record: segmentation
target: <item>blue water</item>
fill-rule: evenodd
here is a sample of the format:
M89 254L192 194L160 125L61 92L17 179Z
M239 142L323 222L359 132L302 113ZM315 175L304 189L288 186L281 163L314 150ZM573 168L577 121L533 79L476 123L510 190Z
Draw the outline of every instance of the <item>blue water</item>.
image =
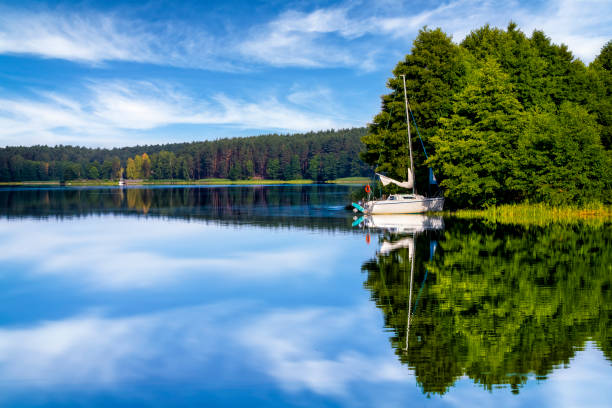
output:
M507 383L483 385L478 373L465 372L441 386L441 392L428 392L419 373L435 365L434 357L398 357L402 352L392 339L405 332L385 306L385 302L399 302L399 295L380 296L364 282L377 276L375 270L383 263L380 252L383 241L398 242L383 230L351 227L353 214L344 210L351 188L330 186L268 187L232 187L129 189L3 189L0 194L0 405L21 407L116 406L224 406L319 407L480 406L611 406L612 366L608 357L610 339L594 333L592 327L608 323L610 309L604 306L585 317L584 336L571 341L569 358L550 358L551 366L543 376L526 367L524 380L515 393ZM416 241L417 267L413 297L423 285L424 289L416 309L410 342L423 342L420 331L433 323L418 323L432 304L443 305L434 289L444 273L435 269L450 256L454 220L446 219L442 230L406 234ZM604 229L603 248L609 249L609 229ZM609 288L602 284L602 300L610 299ZM407 291L407 284L396 280L391 286ZM386 257L408 256L400 248ZM430 241L442 248L431 254ZM431 269L431 277L424 279L423 270ZM493 333L491 341L499 341L499 333ZM550 349L557 347L551 338Z

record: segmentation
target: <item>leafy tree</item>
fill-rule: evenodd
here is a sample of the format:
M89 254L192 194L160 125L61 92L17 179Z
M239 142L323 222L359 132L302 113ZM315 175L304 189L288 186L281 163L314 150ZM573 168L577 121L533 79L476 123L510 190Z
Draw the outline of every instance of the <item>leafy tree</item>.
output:
M119 179L122 177L123 171L119 157L116 156L112 158L111 167L111 178L117 180L115 179Z
M519 135L517 148L513 163L513 177L511 181L522 197L534 201L543 201L558 205L587 203L595 201L602 202L610 199L603 193L612 189L612 166L599 139L598 126L593 116L589 115L585 108L565 101L557 112L545 112L537 111L529 115L526 129Z
M99 174L98 168L94 165L93 164L89 166L87 175L89 179L99 179L100 175Z
M131 158L128 158L126 166L126 175L128 179L133 179L137 178L135 161Z
M232 165L229 172L229 178L232 180L236 180L240 178L242 170L241 171L241 167L239 163L236 163Z
M266 171L268 178L273 179L279 179L281 174L280 164L278 159L274 158L274 159L269 160Z
M450 118L441 118L441 128L431 140L436 152L429 161L442 180L440 185L446 189L448 198L458 206L481 206L513 201L513 186L508 184L506 180L512 166L513 158L512 154L516 149L516 140L523 126L524 118L521 105L514 96L511 84L494 59L488 58L474 74L474 79L460 92L454 98L453 113Z
M409 164L403 83L401 75L405 75L408 99L419 126L419 131L425 142L434 135L438 126L438 120L442 117L446 117L452 112L452 95L463 87L466 74L469 70L469 59L466 53L438 28L434 30L423 28L419 33L414 42L411 53L398 63L393 72L394 76L387 81L387 86L393 92L382 97L382 111L374 119L373 123L369 125L367 134L362 140L366 148L361 157L365 162L376 167L376 172L383 172L393 178L406 179ZM423 164L425 160L424 154L418 149L414 149L414 156L416 165L417 187L424 188L427 184L427 172ZM412 124L413 145L416 146L417 130Z

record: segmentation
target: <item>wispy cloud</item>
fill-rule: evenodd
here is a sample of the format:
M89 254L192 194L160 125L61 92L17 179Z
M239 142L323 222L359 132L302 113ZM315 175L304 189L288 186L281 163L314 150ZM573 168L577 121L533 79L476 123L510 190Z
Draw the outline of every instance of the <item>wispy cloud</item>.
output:
M557 43L565 43L576 55L587 62L592 60L612 34L612 6L605 0L591 0L580 2L565 0L550 0L536 6L520 1L493 2L484 0L454 0L416 11L405 4L385 10L368 8L361 5L317 9L311 12L286 12L267 24L252 29L252 36L238 48L243 54L261 62L277 66L331 67L344 66L360 69L372 70L377 68L375 61L381 47L399 46L399 42L388 40L399 39L407 41L399 52L404 53L409 51L409 42L423 26L440 27L453 36L455 41L460 41L473 30L487 24L505 28L510 20L515 21L528 35L535 29L541 29Z
M9 97L0 98L0 138L8 145L19 145L37 143L72 143L92 145L113 145L135 142L134 135L127 135L127 131L145 131L161 127L182 124L225 126L240 129L263 129L293 132L356 126L362 124L325 112L330 104L321 104L313 109L313 105L304 106L308 101L282 99L271 93L260 93L255 100L218 93L196 98L184 90L164 82L132 81L94 81L87 84L79 98L52 92L39 92L37 98Z
M411 40L422 26L441 27L459 41L472 30L487 23L504 28L511 19L528 33L534 29L542 29L556 42L566 43L575 54L588 62L594 58L603 44L611 37L612 7L607 0L588 0L579 2L568 0L548 0L536 5L520 1L455 0L447 2L429 3L429 7L416 10L411 3L399 2L391 8L351 3L306 11L287 9L265 22L227 31L208 32L204 24L167 20L156 22L125 18L116 13L78 12L61 9L28 11L5 7L0 7L0 53L29 54L47 58L58 58L94 64L110 61L127 61L231 71L252 69L249 63L282 67L347 67L370 70L376 68L376 55L389 52L388 47L399 47L398 39ZM409 43L403 43L402 54L408 51Z
M21 10L0 6L0 54L27 54L45 58L55 58L96 65L101 65L110 61L125 61L184 67L192 67L222 71L239 71L244 69L233 64L225 57L221 39L213 36L200 27L173 21L154 22L121 17L114 13L102 13L90 11L73 12L61 9L39 11L33 10Z

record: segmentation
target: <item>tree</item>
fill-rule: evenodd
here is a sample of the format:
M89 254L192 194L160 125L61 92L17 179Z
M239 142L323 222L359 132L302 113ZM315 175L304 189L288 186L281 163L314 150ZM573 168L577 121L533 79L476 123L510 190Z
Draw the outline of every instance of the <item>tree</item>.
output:
M274 179L272 180L280 179L281 173L281 171L279 161L277 158L275 158L268 161L266 172L269 179Z
M88 173L87 174L89 179L99 179L99 172L96 166L92 164L91 164L88 169Z
M151 161L147 153L143 153L142 156L142 176L145 178L150 178L151 176Z
M121 166L121 162L119 158L119 157L116 156L112 158L111 171L111 178L117 180L115 179L120 179L122 176L123 170Z
M516 141L524 122L524 117L521 105L515 97L507 75L503 73L498 64L493 58L487 58L474 74L474 80L453 98L453 113L451 118L441 118L441 128L431 140L436 152L428 161L442 180L440 184L446 191L446 195L455 205L462 206L479 207L513 201L513 186L505 182L512 166L513 153L516 149Z
M126 175L128 179L136 179L137 177L136 167L134 159L130 158L128 158L126 166Z
M133 172L134 178L139 179L143 178L143 165L144 161L143 160L143 156L137 154L137 155L134 156L134 174Z
M393 178L406 179L409 164L403 83L401 75L405 75L408 98L424 142L428 142L429 138L435 134L439 119L448 116L452 111L452 95L464 86L466 74L469 70L470 57L444 33L439 29L432 30L425 28L420 31L415 40L410 54L406 55L405 60L398 63L393 72L394 76L387 81L387 87L393 91L382 97L382 110L368 127L368 134L361 139L367 149L361 155L362 160L375 167L376 172L383 172ZM427 173L422 166L425 158L420 149L414 149L414 155L417 168L416 172L421 178L417 180L417 185L427 186ZM416 143L417 129L412 125L412 132Z
M600 141L598 125L594 117L587 112L585 108L566 101L556 112L534 111L527 118L527 126L518 138L518 144L513 163L512 182L523 198L538 202L548 202L556 205L573 204L586 204L594 201L602 202L610 198L604 193L612 188L612 165Z
M237 180L240 178L242 170L241 171L241 167L239 163L234 163L230 168L230 170L228 176L231 180Z
M319 157L320 156L316 155L310 159L307 172L307 176L312 180L317 181L319 177Z

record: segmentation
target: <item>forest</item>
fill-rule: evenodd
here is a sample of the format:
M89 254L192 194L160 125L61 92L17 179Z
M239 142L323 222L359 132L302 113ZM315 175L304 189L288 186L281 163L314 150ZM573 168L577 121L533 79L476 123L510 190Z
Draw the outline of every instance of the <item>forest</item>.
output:
M288 135L274 134L241 138L229 138L210 141L104 149L73 146L54 146L10 147L0 148L0 182L39 181L87 179L93 180L118 178L165 180L173 179L192 180L211 178L247 179L251 178L288 180L295 179L308 179L323 181L367 174L369 167L359 159L359 153L363 148L360 138L365 134L365 128L355 128Z
M393 92L382 96L382 109L375 117L363 139L366 148L362 155L363 160L390 177L404 179L409 161L402 75L406 76L407 95L414 118L411 122L415 158L417 190L427 191L428 167L432 168L450 207L477 208L506 203L541 202L556 205L599 203L609 204L611 199L612 177L612 40L588 66L573 56L565 45L555 45L542 31L534 31L530 37L521 32L513 22L505 30L486 26L473 31L458 45L440 29L422 29L415 40L411 51L395 68L386 86ZM427 150L427 157L418 140L419 135Z

